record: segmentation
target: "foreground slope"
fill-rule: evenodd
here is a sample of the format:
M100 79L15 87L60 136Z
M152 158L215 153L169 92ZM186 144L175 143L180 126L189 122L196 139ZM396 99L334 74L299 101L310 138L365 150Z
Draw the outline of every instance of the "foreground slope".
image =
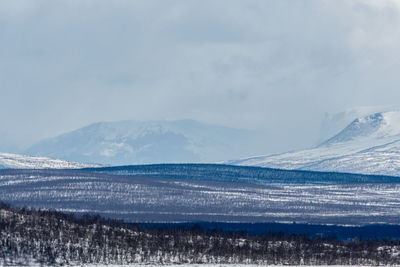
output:
M334 264L353 265L367 264L372 265L392 265L400 263L400 242L392 240L386 241L358 241L344 242L332 239L312 238L293 235L288 236L270 233L261 237L248 235L240 232L226 233L219 231L208 231L198 227L188 228L169 227L154 229L150 229L145 226L129 225L114 221L105 221L96 216L84 216L81 220L59 212L30 209L15 209L0 204L0 266L84 266L84 264L103 264L107 266L111 264L129 265L134 264L174 264L191 263L225 264L290 265L330 265Z
M400 224L400 177L371 176L347 174L292 171L218 165L201 165L180 164L176 165L158 165L78 170L0 170L0 199L15 205L45 208L54 208L60 211L78 213L98 213L104 216L134 222L174 222L197 221L244 222L286 222L359 225L378 223Z
M370 174L393 175L400 176L400 112L396 111L379 113L356 119L338 134L327 140L315 148L292 152L274 155L253 157L245 159L230 161L229 164L240 165L254 166L289 169L344 172Z
M27 168L32 169L42 169L46 168L61 169L71 169L101 166L97 164L85 164L77 162L73 162L45 157L37 157L6 153L0 153L0 169L6 169L10 168L15 169L23 169Z
M255 132L207 124L191 120L181 120L177 121L150 121L146 122L134 121L105 122L97 123L88 126L56 137L44 140L28 149L25 153L32 155L48 156L67 160L83 162L93 162L112 165L155 163L204 162L213 162L255 153L260 147L255 141Z

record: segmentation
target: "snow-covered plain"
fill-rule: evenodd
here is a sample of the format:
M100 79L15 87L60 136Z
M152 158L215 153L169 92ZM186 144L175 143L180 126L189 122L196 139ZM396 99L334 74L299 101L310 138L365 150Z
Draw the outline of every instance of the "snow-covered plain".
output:
M229 164L248 166L253 166L288 169L345 172L354 173L388 175L400 176L400 111L391 111L371 115L359 118L355 120L339 133L318 146L314 148L274 155L259 156L238 160L228 161Z
M187 221L257 222L288 222L355 225L375 223L400 224L400 183L349 183L315 184L260 184L229 181L217 181L210 179L176 179L168 177L137 175L116 175L86 171L49 170L23 171L0 171L0 190L1 200L19 206L25 205L43 208L54 208L60 211L78 213L98 213L104 216L131 221L164 221L168 222Z
M39 169L49 168L58 169L71 169L101 166L96 164L87 164L56 159L45 157L36 157L16 154L4 153L0 153L0 168L9 168L22 169L20 168Z

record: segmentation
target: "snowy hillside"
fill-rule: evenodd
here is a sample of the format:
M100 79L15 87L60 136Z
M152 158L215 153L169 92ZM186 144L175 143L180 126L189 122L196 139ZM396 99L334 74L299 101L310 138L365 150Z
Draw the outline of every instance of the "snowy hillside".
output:
M241 160L230 161L229 164L239 165L258 166L287 169L350 172L356 173L394 175L400 176L400 111L391 111L378 113L356 119L340 132L336 135L314 148L275 155L254 157Z
M179 121L154 121L148 122L128 121L96 123L88 126L41 142L28 149L25 153L30 155L47 156L66 160L84 162L92 162L115 165L151 163L196 162L213 162L229 159L233 157L250 156L259 148L255 141L255 133L248 131L206 124L190 120L181 120Z
M0 169L9 168L31 168L35 169L52 168L58 168L62 169L69 168L75 168L94 167L100 165L90 164L84 164L76 162L71 162L57 159L53 159L45 157L36 157L14 154L4 153L0 153Z
M22 208L15 208L0 203L0 224L2 228L0 235L1 253L0 266L105 266L149 266L209 267L216 266L222 267L289 266L333 266L333 264L347 266L351 265L356 266L366 265L371 266L398 266L399 262L400 243L397 239L375 240L349 240L345 242L333 238L309 237L294 234L286 235L281 232L269 232L263 235L249 235L244 231L224 231L219 228L202 229L200 225L155 225L156 229L149 225L125 224L119 221L105 220L100 217L88 215L79 218L61 212Z

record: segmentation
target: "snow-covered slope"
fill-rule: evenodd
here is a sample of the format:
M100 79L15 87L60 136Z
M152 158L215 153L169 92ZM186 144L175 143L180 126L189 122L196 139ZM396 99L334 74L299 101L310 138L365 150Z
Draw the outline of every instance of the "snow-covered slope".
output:
M241 160L230 161L229 164L268 167L287 169L348 172L370 174L379 174L400 176L400 111L388 111L374 114L356 119L340 132L336 135L314 148L298 151L274 155L254 157Z
M146 122L130 121L108 122L96 123L80 129L52 138L43 141L33 146L24 153L31 155L45 156L80 162L92 162L115 165L153 163L200 162L212 162L226 160L231 158L251 155L261 147L256 143L255 132L207 124L191 120L180 120L178 121L154 121Z
M70 169L100 166L93 164L86 164L75 162L71 162L57 159L53 159L45 157L36 157L14 154L4 153L0 153L0 169L11 168L22 169L20 168L39 169L49 168L66 169Z

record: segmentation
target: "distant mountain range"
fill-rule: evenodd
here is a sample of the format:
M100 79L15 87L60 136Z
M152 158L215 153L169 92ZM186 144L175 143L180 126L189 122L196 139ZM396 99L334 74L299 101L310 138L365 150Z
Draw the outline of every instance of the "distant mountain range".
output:
M24 152L29 155L46 156L71 161L106 164L111 165L121 165L155 163L169 163L216 162L251 155L260 151L260 144L256 142L262 135L252 131L236 129L203 123L191 120L179 120L177 121L155 121L145 122L133 121L103 122L92 124L86 127L52 138L44 140L34 145Z
M123 165L165 163L223 162L228 164L286 169L341 172L400 176L400 111L386 111L360 117L354 120L339 132L313 148L297 151L265 156L247 157L259 153L264 149L261 143L262 135L257 132L207 124L191 120L137 122L139 121L101 122L52 138L41 141L24 152L27 155L32 155L41 157L30 157L12 154L0 153L0 167L7 168L77 168L95 166L91 163L110 165ZM226 161L233 158L243 159Z
M381 112L355 119L350 124L337 134L313 148L304 150L272 155L252 157L239 160L228 161L229 164L240 165L303 170L326 171L390 175L400 176L400 111L390 111L386 112Z
M46 157L35 157L15 154L5 153L0 153L0 169L10 169L8 168L17 169L46 169L50 168L55 169L72 169L88 167L98 167L101 165L93 164L86 164L75 162L66 161L57 159L53 159Z

